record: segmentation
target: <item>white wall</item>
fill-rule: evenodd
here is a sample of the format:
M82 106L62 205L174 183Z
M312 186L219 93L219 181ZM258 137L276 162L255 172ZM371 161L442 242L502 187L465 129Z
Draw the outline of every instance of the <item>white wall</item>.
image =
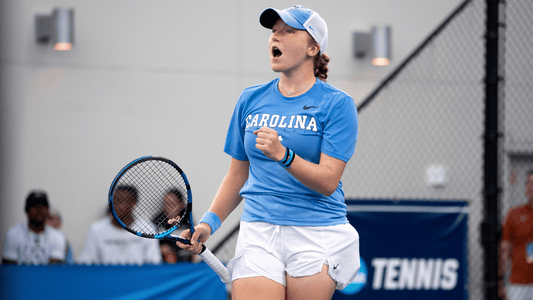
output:
M230 158L222 151L227 127L235 101L244 87L270 80L277 75L270 70L267 55L267 40L270 32L259 25L258 18L263 9L270 6L283 8L295 3L291 1L155 1L127 0L96 1L4 0L0 5L0 101L1 158L0 213L0 238L3 242L8 227L26 220L23 208L26 195L32 188L42 188L48 192L51 204L62 212L64 223L63 231L72 243L76 255L80 253L89 224L102 216L106 207L106 195L111 181L122 166L134 158L148 154L165 156L174 160L185 170L192 184L196 221L207 209L228 167ZM320 1L312 0L302 4L318 11L328 24L330 32L328 53L331 57L329 82L348 92L359 102L455 8L460 0L378 0ZM54 7L75 8L75 48L68 52L55 51L49 46L38 45L34 39L34 14L49 14ZM384 68L374 67L353 59L351 33L357 29L368 29L375 24L389 24L393 31L393 65ZM207 245L214 245L237 223L241 210L240 206Z

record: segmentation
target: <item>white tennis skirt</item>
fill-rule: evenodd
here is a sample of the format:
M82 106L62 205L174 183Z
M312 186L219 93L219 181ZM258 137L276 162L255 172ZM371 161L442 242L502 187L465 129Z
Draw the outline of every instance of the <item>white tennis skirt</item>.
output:
M228 264L228 269L232 280L250 277L263 276L280 283L286 286L286 275L293 277L309 276L320 273L324 264L329 266L329 275L336 283L336 289L343 289L354 280L360 268L359 245L359 235L350 223L330 226L291 226L277 225L261 222L247 222L241 220L240 230L238 238L235 256Z

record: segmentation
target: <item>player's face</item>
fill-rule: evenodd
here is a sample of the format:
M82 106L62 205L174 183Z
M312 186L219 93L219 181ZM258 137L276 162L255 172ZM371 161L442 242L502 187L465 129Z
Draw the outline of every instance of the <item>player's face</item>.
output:
M271 68L276 72L290 72L296 70L306 61L313 58L307 54L310 48L310 37L307 31L295 29L284 23L282 19L278 19L272 29L272 33L269 39L269 49Z
M530 202L533 201L533 174L529 176L526 183L525 192L527 198Z

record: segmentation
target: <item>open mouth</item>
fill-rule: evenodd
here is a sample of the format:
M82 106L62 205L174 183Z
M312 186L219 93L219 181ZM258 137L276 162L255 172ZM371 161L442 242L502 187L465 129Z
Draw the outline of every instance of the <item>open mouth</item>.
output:
M280 48L274 47L272 49L272 56L275 57L279 57L283 54L282 53L279 49Z

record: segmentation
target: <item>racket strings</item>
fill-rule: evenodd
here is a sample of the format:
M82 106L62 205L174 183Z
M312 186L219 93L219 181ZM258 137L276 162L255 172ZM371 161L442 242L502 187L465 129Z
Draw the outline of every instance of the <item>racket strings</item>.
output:
M158 160L148 160L139 163L133 166L123 174L116 184L115 193L126 190L137 196L130 196L126 201L116 193L113 202L117 216L129 229L147 235L156 235L167 231L172 228L176 229L184 218L188 200L188 187L180 172L172 165L164 161ZM174 224L169 224L169 220L173 220Z

